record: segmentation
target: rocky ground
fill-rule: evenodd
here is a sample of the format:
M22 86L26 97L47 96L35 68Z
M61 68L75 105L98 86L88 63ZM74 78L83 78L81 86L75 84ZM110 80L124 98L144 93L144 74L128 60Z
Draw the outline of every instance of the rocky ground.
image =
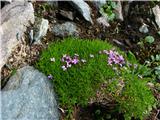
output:
M3 2L1 9L2 16L1 21L1 27L0 31L2 36L1 43L1 58L2 58L0 66L1 68L1 77L2 99L3 104L11 96L18 97L13 95L18 94L23 90L24 94L29 94L22 88L26 87L26 89L34 89L34 82L30 81L25 83L24 79L28 75L26 74L32 75L29 72L25 73L26 76L20 75L24 73L24 68L27 71L35 68L29 67L23 67L27 65L33 66L36 61L39 57L40 52L47 47L49 43L63 38L69 36L76 36L82 38L96 39L97 38L102 40L107 41L119 47L126 52L130 50L135 54L137 58L142 64L153 55L160 54L160 34L157 32L160 31L160 2L146 2L130 1L122 2L118 1L119 7L114 10L117 16L115 20L111 22L109 22L105 19L103 15L99 13L99 6L103 5L106 2L103 0L100 2L93 2L89 1L85 2L80 0L81 5L75 1L71 1L63 2L65 1L52 2L54 1L46 2L41 1L23 2L25 1L17 2L13 0L7 2ZM74 115L77 120L91 120L95 118L93 114L97 108L106 110L106 108L112 110L114 106L114 102L112 101L106 106L99 105L95 104L87 107L89 108L83 109L79 107L75 107L75 115ZM141 47L141 41L148 35L153 36L155 40L153 44L144 43ZM149 120L153 120L160 119L159 109L155 109L152 113L148 119ZM23 113L18 112L9 117L10 118L14 117L21 118L29 117L24 115L26 111ZM7 81L13 81L15 77L19 78L21 82L15 83L9 84L11 83ZM118 120L123 119L120 114L114 112L112 116L117 115L116 117ZM44 114L44 116L39 116L38 113L34 113L37 114L37 118L42 117L48 116L47 120L50 120L51 115ZM14 99L18 101L25 104L25 103L18 100L28 99L24 95L20 95L19 97L24 96L20 99ZM13 104L9 101L11 106L5 106L4 109L8 111ZM43 99L49 96L55 96L50 94L52 93L47 93L47 96L43 98L38 97L39 99ZM160 94L155 92L155 96L160 100ZM49 106L40 106L36 103L39 108L39 110ZM57 103L49 103L52 109L56 104ZM16 110L21 110L21 105L17 106ZM9 111L3 114L9 114L14 111ZM39 84L38 86L41 88L46 87ZM57 113L57 118L55 114L55 120L58 119L58 111ZM50 99L56 99L54 98L47 98L46 102ZM32 100L34 96L30 95L31 99ZM23 83L24 84L29 85L23 87ZM13 89L17 91L8 91ZM47 85L46 89L50 89ZM45 94L45 90L41 92ZM54 112L51 109L50 113ZM38 74L37 72L35 69L35 73ZM32 79L30 80L34 79L34 74ZM40 93L35 93L36 95ZM33 99L33 104L35 102ZM160 80L157 81L160 83ZM28 104L32 105L32 103ZM45 84L49 83L42 83ZM62 116L63 119L63 113Z

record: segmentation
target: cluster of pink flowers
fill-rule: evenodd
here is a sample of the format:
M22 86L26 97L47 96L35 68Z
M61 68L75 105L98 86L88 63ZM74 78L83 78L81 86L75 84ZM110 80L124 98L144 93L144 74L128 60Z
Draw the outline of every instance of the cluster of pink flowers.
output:
M110 50L107 52L108 56L108 63L109 65L116 64L120 65L121 67L125 62L123 56L118 54L119 53L113 50Z
M73 65L75 65L79 63L79 55L77 54L75 54L73 58L71 56L64 54L66 55L63 55L62 59L60 60L66 64L62 66L62 68L64 71L71 67Z
M104 53L102 54L107 54L108 56L108 63L109 65L116 64L120 65L121 67L125 62L125 61L122 55L118 55L120 54L114 50L108 50L110 51L104 50L99 52L100 54Z

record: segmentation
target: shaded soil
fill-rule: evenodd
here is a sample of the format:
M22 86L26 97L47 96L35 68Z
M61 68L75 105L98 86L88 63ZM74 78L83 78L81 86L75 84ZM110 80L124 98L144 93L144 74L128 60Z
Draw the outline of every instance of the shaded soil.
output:
M43 17L49 20L50 27L57 23L62 23L70 20L67 20L58 15L59 10L63 10L72 11L74 14L74 21L79 29L81 38L95 39L97 38L102 40L107 41L119 47L126 52L131 51L135 54L138 60L143 64L145 60L150 59L150 56L153 55L160 54L160 37L157 33L157 28L155 23L153 14L149 13L148 10L154 6L154 4L150 2L131 2L127 15L123 10L124 21L115 21L110 23L111 27L105 28L96 22L96 18L100 17L100 15L97 11L95 6L90 2L88 3L92 9L92 17L95 25L91 25L89 22L85 21L83 17L76 11L72 7L69 3L64 1L58 2L60 7L48 7L44 7L45 2L39 2L41 1L34 3L35 13L38 17L39 16ZM25 52L27 55L21 60L15 60L16 56L21 49L19 49L19 45L8 60L8 62L3 68L1 74L2 83L1 87L3 88L10 76L14 73L14 69L17 69L27 64L32 65L38 60L41 50L46 48L50 42L57 40L62 39L62 38L55 36L52 32L52 27L48 30L47 36L42 39L42 45L34 45L30 46L26 43L22 43L25 47ZM103 105L100 103L94 103L89 105L85 108L79 107L81 106L76 107L73 115L76 120L100 120L100 117L102 117L106 120L116 119L119 120L124 120L123 114L118 113L115 108L116 108L115 103L108 102L110 103ZM150 45L145 42L142 48L138 43L148 35L155 37L155 42ZM160 108L153 110L151 114L146 120L153 120L160 119ZM149 25L149 33L145 34L139 32L139 27L144 23ZM155 97L160 101L159 93L155 93ZM28 32L26 32L26 41L29 41ZM124 8L129 2L122 2ZM13 61L9 60L13 57ZM155 3L160 5L160 2ZM62 118L63 120L63 113Z

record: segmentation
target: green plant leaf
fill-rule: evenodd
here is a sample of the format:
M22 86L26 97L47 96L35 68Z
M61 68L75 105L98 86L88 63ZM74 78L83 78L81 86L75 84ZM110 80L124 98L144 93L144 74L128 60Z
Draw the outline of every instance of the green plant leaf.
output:
M154 37L152 36L147 36L146 38L145 36L145 41L151 44L154 42Z

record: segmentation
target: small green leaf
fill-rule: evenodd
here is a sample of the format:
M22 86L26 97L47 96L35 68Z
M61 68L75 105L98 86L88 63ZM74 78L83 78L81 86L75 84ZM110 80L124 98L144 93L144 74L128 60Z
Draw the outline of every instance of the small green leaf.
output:
M146 38L145 36L145 41L151 44L154 42L154 37L152 36L147 36Z
M156 57L156 61L160 61L160 55L157 54Z
M129 51L127 55L128 60L132 61L136 61L136 58L134 54L130 51Z
M155 61L155 59L153 55L151 55L151 60L154 61Z

